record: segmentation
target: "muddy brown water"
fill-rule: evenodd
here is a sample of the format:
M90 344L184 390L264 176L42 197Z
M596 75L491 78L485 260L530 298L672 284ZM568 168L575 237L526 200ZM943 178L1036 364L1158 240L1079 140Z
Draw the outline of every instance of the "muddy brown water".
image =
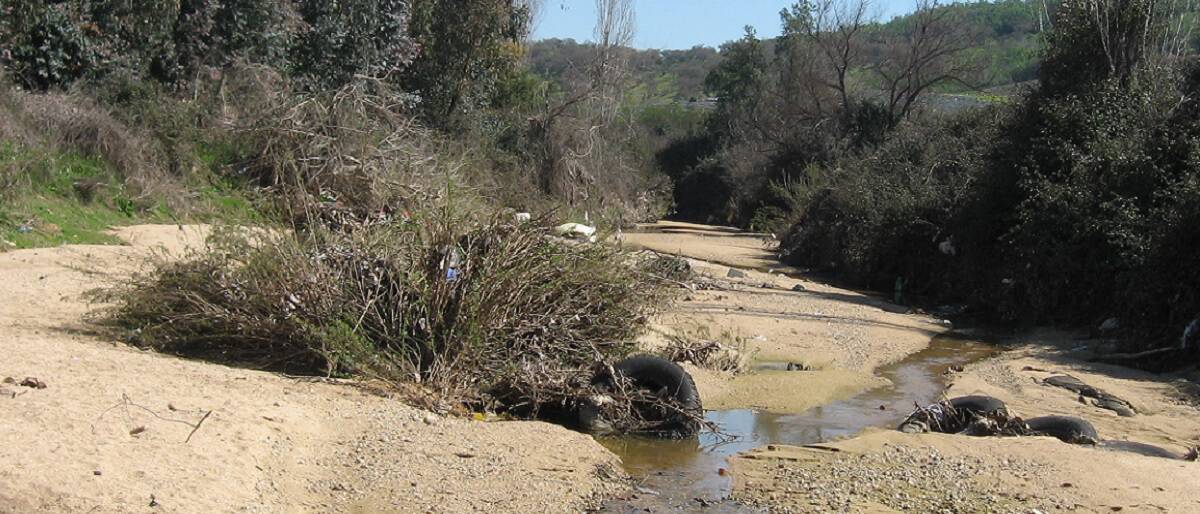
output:
M740 513L761 511L728 500L732 486L730 478L722 473L730 456L769 444L805 445L852 436L869 427L894 427L913 410L914 404L926 405L939 399L945 387L945 374L950 367L980 360L997 353L997 346L949 335L936 337L929 347L901 361L878 370L879 375L889 380L892 384L865 391L849 399L835 402L797 414L778 414L749 409L708 411L706 417L720 426L724 435L705 433L689 440L663 440L633 437L600 437L598 442L621 457L625 470L639 482L639 489L628 498L610 501L600 513L667 512ZM765 373L801 373L805 371L780 371L786 363L764 363Z

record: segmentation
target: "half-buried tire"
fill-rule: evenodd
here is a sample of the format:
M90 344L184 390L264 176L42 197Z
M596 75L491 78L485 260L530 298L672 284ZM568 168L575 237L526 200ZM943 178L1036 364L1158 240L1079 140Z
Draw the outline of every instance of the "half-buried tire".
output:
M665 437L688 437L700 432L699 420L703 412L701 400L693 379L681 366L667 359L646 355L637 355L617 362L611 367L614 373L629 380L634 387L650 393L674 408L661 409L651 405L635 405L642 417L650 425L639 432ZM604 421L596 419L597 413L592 409L586 407L581 414L581 422L587 428L607 425ZM613 388L616 382L612 376L602 373L593 379L593 384Z
M1054 437L1068 443L1077 444L1097 444L1099 440L1098 433L1091 423L1078 417L1051 415L1023 420L1031 435L1045 435Z
M965 412L975 416L987 416L999 413L1007 413L1007 408L1004 402L996 398L983 395L969 395L951 399L950 404L956 410Z

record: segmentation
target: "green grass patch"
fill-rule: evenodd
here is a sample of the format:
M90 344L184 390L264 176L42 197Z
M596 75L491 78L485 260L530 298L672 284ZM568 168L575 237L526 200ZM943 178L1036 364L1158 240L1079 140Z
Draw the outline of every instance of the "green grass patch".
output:
M80 202L60 197L39 195L20 198L14 203L0 207L0 237L19 248L31 248L55 246L63 244L121 244L120 240L106 232L110 227L133 223L135 219L109 207L96 203L84 204Z
M176 223L182 221L240 223L265 221L258 208L242 186L220 177L216 170L230 159L234 149L223 147L205 147L196 154L203 168L210 172L192 175L183 203L187 205L186 214L175 213L162 199L134 197L109 163L99 159L73 153L26 147L0 142L0 240L0 244L9 249L46 247L67 244L122 244L119 239L107 233L111 227L140 223Z

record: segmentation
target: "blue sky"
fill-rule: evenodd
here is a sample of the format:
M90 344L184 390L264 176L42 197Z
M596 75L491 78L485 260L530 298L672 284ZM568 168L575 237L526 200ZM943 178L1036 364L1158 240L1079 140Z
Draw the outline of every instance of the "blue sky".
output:
M635 0L637 28L633 46L640 48L683 49L698 45L717 47L723 42L741 37L744 25L754 26L761 38L777 36L780 30L779 11L794 2L785 0ZM572 38L578 41L591 41L595 20L595 0L545 0L534 29L533 39L556 38ZM884 20L913 10L914 0L875 0L872 7Z

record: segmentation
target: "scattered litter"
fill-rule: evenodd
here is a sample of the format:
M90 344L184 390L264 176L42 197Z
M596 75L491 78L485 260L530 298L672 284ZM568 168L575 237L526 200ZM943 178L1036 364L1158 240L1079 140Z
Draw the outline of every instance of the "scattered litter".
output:
M962 304L956 304L954 305L948 304L939 306L933 309L931 313L939 317L947 317L960 315L966 312L969 306Z
M1114 330L1120 328L1120 322L1118 318L1113 317L1105 320L1101 324L1098 329L1102 332L1106 332Z
M939 243L938 246L940 252L945 255L952 256L957 256L957 249L953 243L952 238L947 238Z
M1187 349L1200 335L1200 318L1196 318L1191 321L1185 329L1181 338L1180 349Z
M800 292L808 291L807 290L807 288L801 284L796 284L791 287L791 291Z
M525 223L531 221L531 214L527 212L519 212L514 214L514 218L517 223Z
M19 226L18 225L17 232L20 233L29 233L33 231L33 227L31 225L27 224L23 224Z
M128 433L132 436L135 436L144 432L147 430L145 426L139 426L134 428Z
M573 222L560 225L554 228L554 233L560 236L570 238L580 238L588 240L590 242L596 242L596 228L591 226Z
M642 486L635 486L636 491L641 494L656 495L660 494L659 492Z

